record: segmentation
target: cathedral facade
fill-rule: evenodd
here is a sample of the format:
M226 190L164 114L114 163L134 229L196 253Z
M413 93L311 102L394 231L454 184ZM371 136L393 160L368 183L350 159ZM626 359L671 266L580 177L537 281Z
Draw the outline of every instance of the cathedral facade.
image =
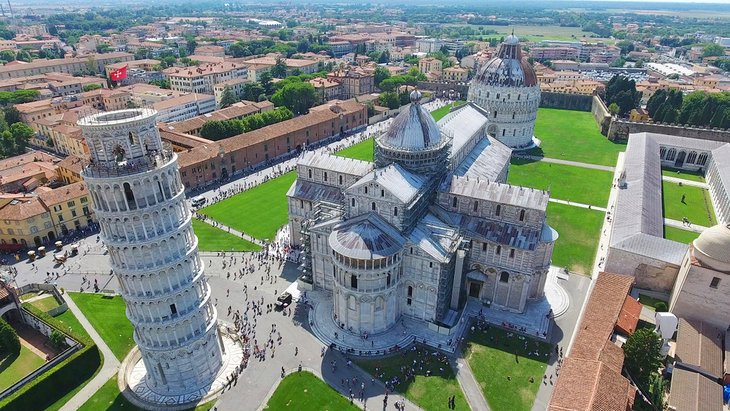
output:
M487 132L490 136L496 138L513 149L525 149L533 146L533 133L540 101L540 88L534 70L522 53L518 38L514 34L507 37L499 49L496 56L482 66L469 87L467 101L476 103L488 113L490 122Z
M548 192L506 184L512 150L489 133L490 113L471 102L454 110L437 123L420 104L421 94L415 90L411 95L411 103L395 118L388 131L375 139L375 163L314 152L306 153L297 164L298 177L287 194L292 242L305 250L304 272L312 277L314 288L332 292L332 317L340 327L353 333L370 334L386 331L404 315L443 325L460 310L468 297L502 309L522 313L530 300L542 298L557 233L545 223Z

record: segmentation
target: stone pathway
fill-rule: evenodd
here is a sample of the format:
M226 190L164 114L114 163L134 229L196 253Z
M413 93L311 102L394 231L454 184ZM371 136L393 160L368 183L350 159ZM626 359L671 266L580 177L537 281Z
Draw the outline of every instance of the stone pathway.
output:
M670 182L684 185L697 187L705 189L709 189L708 183L684 179L680 177L666 176L663 175L661 180Z
M469 405L472 410L479 410L490 411L490 408L481 390L479 385L474 376L466 360L462 358L451 359L451 365L463 393Z
M97 346L103 358L103 363L100 370L94 378L90 381L59 410L62 411L73 411L78 409L106 383L110 379L116 374L120 366L120 363L107 345L88 321L82 312L69 296L65 293L64 298L69 308Z
M558 159L554 158L537 156L520 154L515 154L514 157L519 158L545 162L579 167L599 170L612 172L616 169L614 167L606 166L574 161Z
M570 201L562 200L554 198L549 198L549 202L557 203L567 205L578 207L582 208L595 210L603 212L605 212L608 210L606 208Z
M665 218L664 223L665 225L680 229L697 233L701 233L708 228L704 226L693 223L692 222L689 226L682 222L682 221Z
M221 223L210 218L207 218L199 221L200 221L212 226L218 228L231 234L253 243L262 246L265 244L264 242L251 236L247 234L227 226Z

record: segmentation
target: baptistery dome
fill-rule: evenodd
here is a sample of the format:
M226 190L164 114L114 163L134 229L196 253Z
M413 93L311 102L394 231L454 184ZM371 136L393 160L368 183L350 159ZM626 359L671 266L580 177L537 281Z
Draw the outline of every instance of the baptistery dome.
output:
M511 34L500 47L495 57L484 64L478 71L469 88L467 100L474 103L486 111L489 119L489 123L486 130L488 134L513 149L529 149L534 145L533 138L534 128L540 101L540 90L536 75L532 67L522 53L518 38Z
M480 82L490 85L517 87L529 87L537 85L537 78L534 70L527 60L523 57L518 38L514 35L509 35L500 47L497 55L482 66L473 81Z

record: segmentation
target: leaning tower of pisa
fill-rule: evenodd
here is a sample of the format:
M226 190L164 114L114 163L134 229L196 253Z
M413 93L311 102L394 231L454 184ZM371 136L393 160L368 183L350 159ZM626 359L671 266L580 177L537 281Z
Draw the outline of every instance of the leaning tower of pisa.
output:
M200 400L208 392L223 366L225 347L217 326L217 315L198 252L198 244L191 225L192 214L185 201L184 188L180 177L176 154L162 144L156 124L156 111L149 109L130 109L91 115L78 121L89 148L91 162L81 173L92 196L94 208L101 227L101 237L108 249L112 267L120 286L120 291L127 307L126 314L134 327L134 338L142 358L137 365L143 375L136 380L145 383L133 390L154 398L179 398L181 402Z

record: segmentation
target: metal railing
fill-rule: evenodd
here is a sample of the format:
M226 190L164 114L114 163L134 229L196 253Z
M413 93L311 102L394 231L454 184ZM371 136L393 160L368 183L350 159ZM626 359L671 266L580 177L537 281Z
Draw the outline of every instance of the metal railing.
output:
M101 163L93 161L83 169L82 173L92 177L117 177L130 175L147 171L161 167L168 163L174 157L174 151L167 149L150 151L146 156L121 162L109 162Z

